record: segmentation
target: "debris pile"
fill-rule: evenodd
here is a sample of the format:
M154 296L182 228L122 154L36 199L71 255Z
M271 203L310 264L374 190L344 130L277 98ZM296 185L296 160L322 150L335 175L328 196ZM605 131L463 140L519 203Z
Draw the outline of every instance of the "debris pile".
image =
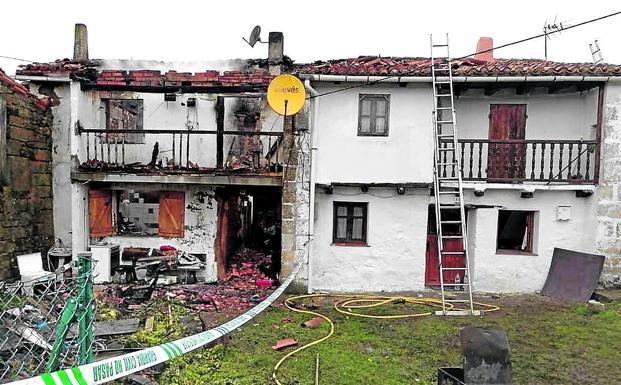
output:
M158 291L157 295L161 297L167 297L173 300L184 302L186 306L196 310L209 311L240 312L252 307L257 303L261 301L269 294L269 290L275 282L268 275L271 268L271 256L245 249L232 258L227 277L219 284L202 284L178 286Z

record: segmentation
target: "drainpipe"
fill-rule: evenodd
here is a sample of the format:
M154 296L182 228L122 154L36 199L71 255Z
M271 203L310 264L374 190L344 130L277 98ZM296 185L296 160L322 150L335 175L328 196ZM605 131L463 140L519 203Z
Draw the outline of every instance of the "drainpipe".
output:
M310 169L309 192L309 212L308 227L307 231L309 239L307 257L308 261L307 268L308 293L313 293L312 282L312 255L314 235L314 222L315 200L315 168L316 157L314 153L318 149L314 147L314 143L316 143L317 133L316 121L319 98L308 99L312 103L311 114L311 120L310 131L311 133L309 146L310 148ZM310 85L311 78L307 78L304 82L305 88L311 96L315 96L319 93Z

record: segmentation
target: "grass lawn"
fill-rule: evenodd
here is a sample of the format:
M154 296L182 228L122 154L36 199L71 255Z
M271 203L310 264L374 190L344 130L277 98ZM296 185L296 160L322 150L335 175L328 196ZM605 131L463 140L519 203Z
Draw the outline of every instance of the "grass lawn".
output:
M416 319L394 320L366 319L339 314L331 307L332 299L318 299L313 302L318 307L317 311L330 317L335 322L335 333L331 338L294 356L283 364L278 373L282 384L313 384L316 353L320 356L320 384L435 384L437 368L443 366L460 366L459 329L466 325L499 326L508 333L513 372L514 384L612 384L621 383L621 303L606 304L606 311L596 314L592 313L583 305L569 305L539 296L512 296L485 301L503 306L500 311L487 314L483 317L442 317L430 316ZM270 348L280 338L295 338L302 345L325 335L329 329L327 323L316 329L303 328L299 324L313 317L289 311L281 304L272 308L215 347L201 350L173 361L159 379L158 383L176 385L204 384L227 385L264 384L271 383L272 368L280 358L292 349L276 352ZM396 314L411 311L414 305L391 304L371 311L375 314Z

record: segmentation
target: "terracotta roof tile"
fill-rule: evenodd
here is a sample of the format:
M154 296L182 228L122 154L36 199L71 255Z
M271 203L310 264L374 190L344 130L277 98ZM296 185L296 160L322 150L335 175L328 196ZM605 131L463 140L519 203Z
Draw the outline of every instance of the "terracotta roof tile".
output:
M47 63L33 63L25 65L20 65L16 73L18 75L41 76L65 76L80 71L85 68L85 65L79 62L75 62L67 58L63 59L59 59L53 62Z
M44 110L48 107L49 103L49 98L40 98L30 92L28 88L16 80L7 75L0 67L0 84L4 85L17 94L30 98L40 110Z
M621 65L599 63L601 64L585 63L568 63L547 61L539 59L496 59L490 62L468 58L453 62L453 72L454 76L558 76L621 76ZM357 58L344 59L325 61L319 61L309 64L296 65L295 72L299 74L323 74L342 75L379 76L397 75L406 76L430 76L430 58L423 58L362 56Z

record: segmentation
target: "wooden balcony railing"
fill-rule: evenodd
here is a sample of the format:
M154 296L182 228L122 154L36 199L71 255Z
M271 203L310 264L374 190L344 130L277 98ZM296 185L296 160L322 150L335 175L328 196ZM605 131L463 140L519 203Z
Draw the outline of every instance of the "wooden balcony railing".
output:
M233 169L242 168L255 171L280 171L282 167L278 149L283 139L283 132L259 131L190 130L168 129L115 129L79 128L78 133L82 138L82 144L84 152L84 164L91 168L104 168L108 170L121 170L127 167L136 167L147 166L157 151L159 159L166 158L164 166L159 166L163 170L210 170L228 167ZM234 164L227 164L231 157L235 159Z
M584 184L596 183L596 170L598 166L597 149L598 144L596 140L498 140L476 139L459 139L456 154L461 160L463 180L470 181L509 182L524 182L528 181L553 183ZM442 175L455 175L454 167L444 165L440 170ZM442 142L441 146L452 146L452 142ZM453 159L443 159L443 163L450 163ZM445 158L451 156L446 152L442 152Z

